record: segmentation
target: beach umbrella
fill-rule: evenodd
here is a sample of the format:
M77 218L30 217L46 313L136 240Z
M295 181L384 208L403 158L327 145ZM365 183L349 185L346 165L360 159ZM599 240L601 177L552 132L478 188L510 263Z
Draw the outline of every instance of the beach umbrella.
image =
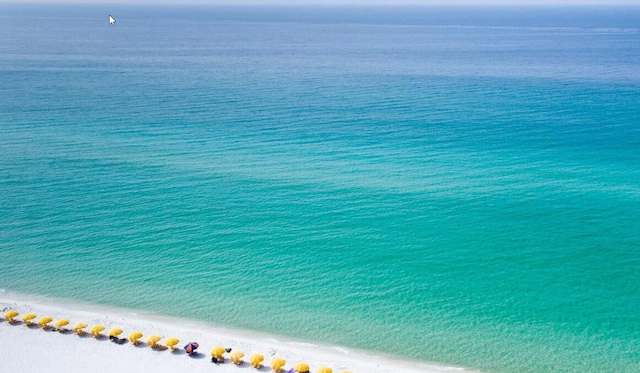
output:
M333 372L331 368L327 367L322 367L318 369L317 373L331 373Z
M65 319L58 319L54 324L57 330L61 332L66 331L65 327L64 329L63 327L69 324L69 320Z
M224 347L219 346L215 346L211 351L211 356L217 359L223 359L223 355L226 351Z
M179 342L180 341L176 338L167 338L164 343L171 348L172 352L176 350L176 346Z
M96 338L99 338L103 335L99 332L103 332L101 331L105 330L105 326L101 325L95 325L90 329L92 336Z
M161 338L159 335L152 335L147 338L147 342L150 347L155 347L157 343Z
M139 339L143 336L143 333L142 333L138 331L135 331L129 334L129 339L132 344L136 345L140 343Z
M353 373L350 371L343 371L340 373Z
M310 371L310 368L308 364L304 363L297 363L294 367L295 371L299 373L308 372Z
M108 335L111 337L116 337L123 333L123 330L119 328L113 328L108 331Z
M271 360L271 366L273 371L278 372L282 370L286 363L286 360L282 358L277 357Z
M4 316L5 316L6 321L10 323L14 323L18 321L17 320L13 319L19 315L19 312L14 310L9 310L11 311L6 312Z
M184 346L184 350L190 355L196 353L196 351L195 351L199 346L199 344L195 342L191 342Z
M61 319L59 320L58 320L53 324L57 327L62 327L68 325L70 323L69 320L65 319Z
M75 324L74 323L73 328L74 332L79 335L87 333L82 329L87 328L88 324L83 322L79 322Z
M262 367L262 363L264 360L264 356L260 354L252 354L249 359L252 367L253 367L258 369Z
M46 316L44 317L42 317L39 321L38 319L38 324L39 324L41 328L46 329L50 327L49 323L54 320L51 318L53 317Z
M22 319L25 325L29 326L33 325L33 322L31 320L35 319L37 316L37 315L33 313L29 313L29 314L24 315Z
M242 357L243 359L244 355L244 352L239 350L231 353L230 354L230 358L233 363L239 365L243 363Z

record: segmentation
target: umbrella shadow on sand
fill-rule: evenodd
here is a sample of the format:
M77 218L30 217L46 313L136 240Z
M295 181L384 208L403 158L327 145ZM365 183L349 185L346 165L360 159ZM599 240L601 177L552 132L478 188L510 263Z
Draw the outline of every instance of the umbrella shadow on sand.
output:
M266 365L263 364L260 368L254 368L249 361L245 361L243 360L242 362L238 364L231 362L226 362L230 365L243 369L250 369L251 371L266 372L271 372L272 370L270 366ZM286 373L286 371L285 370L281 370L282 373Z
M207 356L203 353L196 352L192 354L188 354L189 357L193 359L205 359ZM184 354L184 351L183 352Z
M112 336L109 337L109 338L112 343L120 345L129 343L128 342L128 340L124 338L119 338Z
M61 334L72 334L74 333L73 330L67 329L61 329L57 330L53 330L56 331Z
M230 363L230 365L232 365L236 367L244 370L245 369L250 369L251 371L266 372L270 372L273 370L268 366L264 365L260 368L253 368L249 362L244 361L240 364ZM281 372L285 373L287 372L283 370Z

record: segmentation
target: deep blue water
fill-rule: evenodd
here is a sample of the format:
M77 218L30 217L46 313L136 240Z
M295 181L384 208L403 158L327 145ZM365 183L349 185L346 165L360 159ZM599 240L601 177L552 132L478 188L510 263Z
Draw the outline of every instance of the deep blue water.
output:
M640 8L352 8L214 7L210 8L25 6L0 5L0 288L197 318L209 322L493 372L638 372L640 365ZM118 19L115 28L107 24L108 13Z

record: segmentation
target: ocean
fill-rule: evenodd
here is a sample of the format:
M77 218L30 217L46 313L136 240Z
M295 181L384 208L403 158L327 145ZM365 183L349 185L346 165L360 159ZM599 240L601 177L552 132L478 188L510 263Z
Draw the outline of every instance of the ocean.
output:
M4 5L0 5L0 289L141 310L427 362L493 372L640 372L640 7L512 8L482 7L200 7ZM114 27L107 23L109 13L117 20Z

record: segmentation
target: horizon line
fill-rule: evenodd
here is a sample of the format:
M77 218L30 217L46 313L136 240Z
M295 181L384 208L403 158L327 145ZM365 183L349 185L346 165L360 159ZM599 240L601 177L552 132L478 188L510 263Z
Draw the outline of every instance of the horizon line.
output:
M187 0L183 1L169 0L135 0L131 1L123 0L92 1L72 0L55 0L51 1L41 0L0 0L0 4L15 5L79 5L84 6L97 5L106 6L111 5L115 6L130 5L143 5L210 6L296 6L305 7L309 6L354 7L394 7L427 6L455 7L462 6L487 7L549 7L553 8L564 7L640 6L640 0L615 0L611 1L593 0L562 0L558 1L550 0L527 0L523 1L503 0L484 1L480 0L456 0L452 1L438 0L429 0L425 1L415 0L402 0L398 1L380 0L369 1L365 0L349 0L345 1L325 0L306 1L296 0L267 0L263 1L257 0L236 1L228 0Z

